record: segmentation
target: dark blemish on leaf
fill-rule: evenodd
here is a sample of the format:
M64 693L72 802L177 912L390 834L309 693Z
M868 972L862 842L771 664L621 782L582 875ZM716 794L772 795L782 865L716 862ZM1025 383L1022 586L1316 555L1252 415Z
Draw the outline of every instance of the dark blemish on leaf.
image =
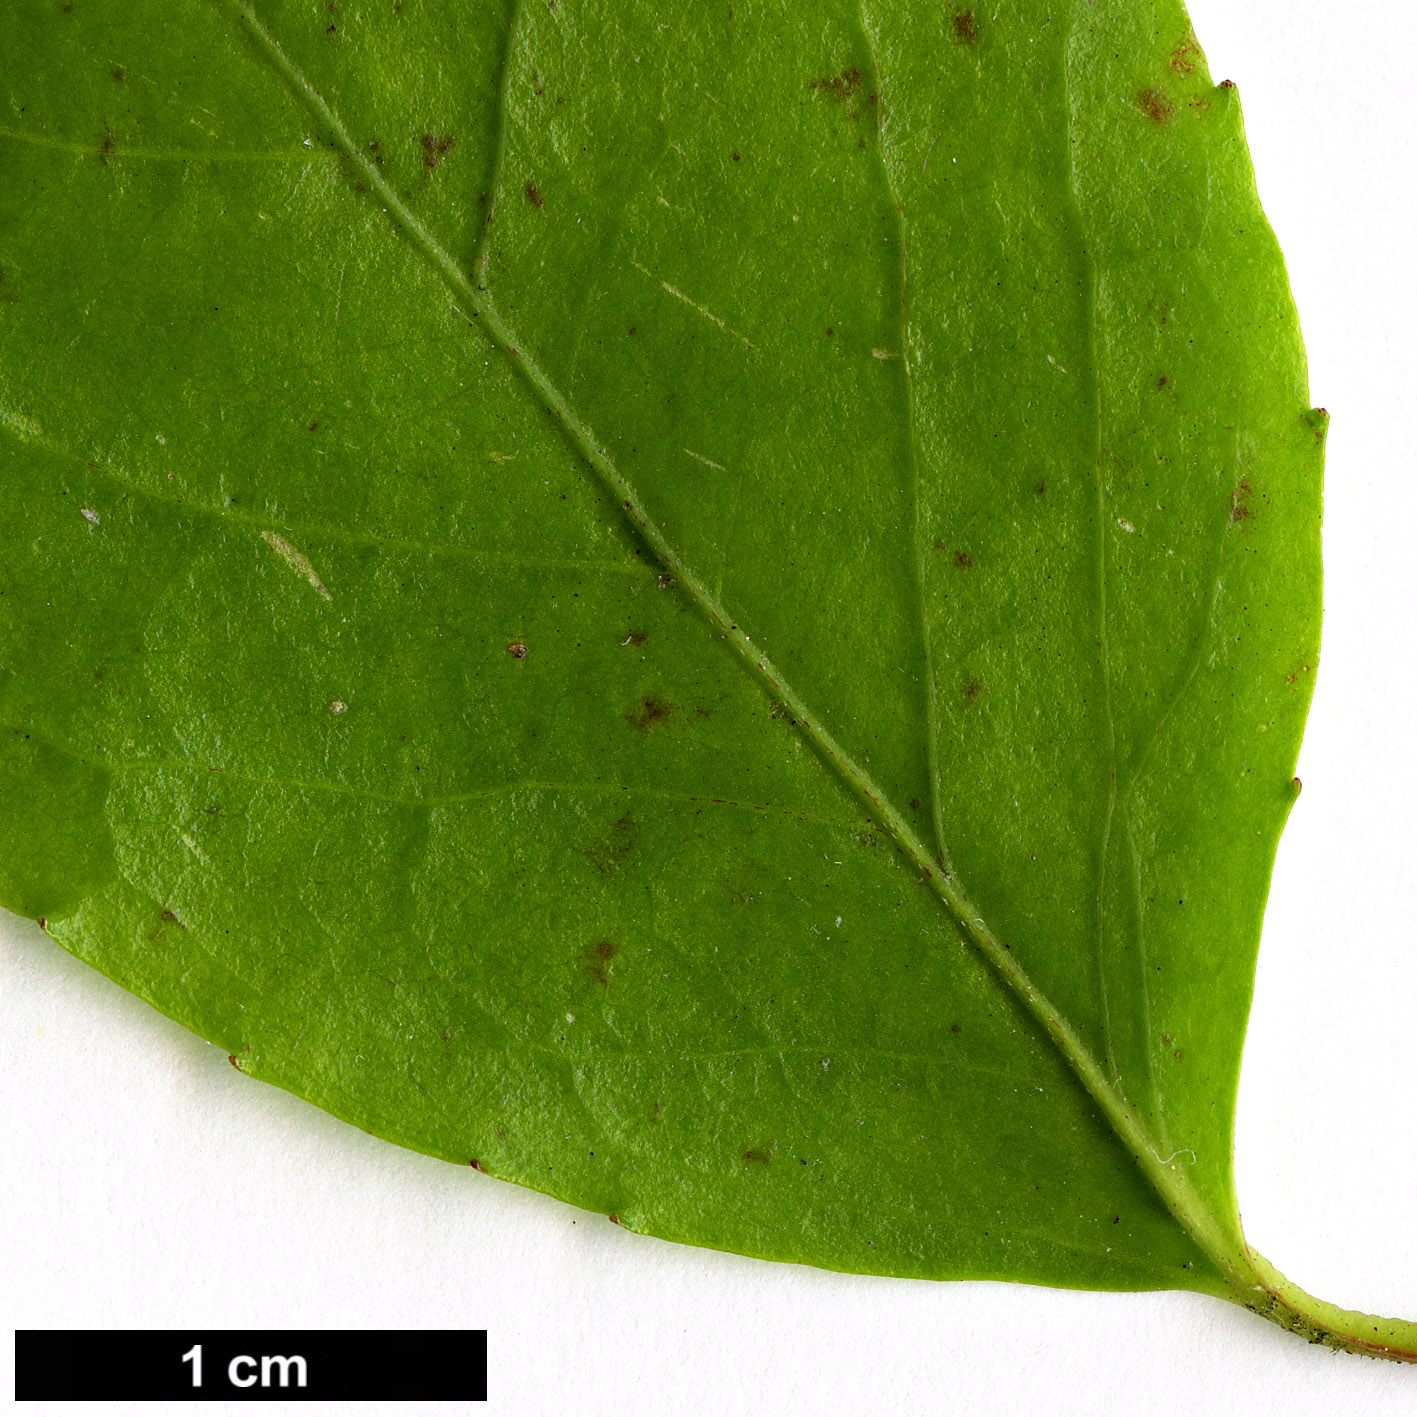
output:
M827 337L834 337L835 332L834 327L828 327L825 332Z
M1162 1039L1163 1044L1169 1046L1172 1042L1172 1035L1168 1032L1163 1032Z
M617 946L607 940L602 940L593 945L580 956L580 971L603 987L608 986L609 978L608 964L618 952Z
M181 929L186 930L187 928L171 909L164 909L160 914L160 920L166 923L176 924Z
M637 331L637 326L632 326L628 328L628 333L631 337L635 335Z
M486 1168L478 1159L474 1158L469 1161L470 1167L475 1170L484 1174L489 1174Z
M1171 117L1173 110L1170 100L1160 90L1149 88L1140 91L1136 97L1136 105L1153 122L1162 123Z
M243 1071L239 1062L235 1054L228 1054L228 1060L231 1066L239 1072Z
M525 196L532 206L538 209L543 207L544 201L535 183L529 181L525 186Z
M1166 387L1168 380L1166 375L1160 375L1157 380L1157 388L1160 389Z
M125 71L122 67L114 67L111 71L111 76L114 81L119 83L123 82L126 76Z
M962 11L956 9L952 19L951 31L953 43L973 46L977 44L978 32L974 13L972 9Z
M1183 1055L1182 1050L1176 1049L1173 1053L1173 1058L1177 1060L1181 1059Z
M444 156L450 151L456 140L454 135L448 134L436 138L432 133L424 133L419 140L422 151L422 161L425 168L429 170L436 169Z
M849 69L843 69L839 75L814 79L810 86L813 90L825 92L837 101L844 103L855 95L861 84L861 71L854 67Z
M108 155L114 151L115 141L112 132L107 129L100 138L98 146L98 156L101 163L107 166L108 160Z
M967 704L974 703L979 697L982 692L983 685L976 679L971 679L966 685L963 691L963 698Z
M506 646L506 653L516 660L521 660L525 658L527 653L527 647L524 641L519 640L515 640Z
M615 822L606 839L587 849L586 852L600 874L609 876L615 873L628 862L638 848L642 834L640 825L627 813Z
M911 810L918 810L920 806L920 797L913 797L909 803Z
M636 647L643 645L647 641L648 637L647 632L641 631L632 631L621 644Z
M47 919L43 916L39 916L37 919L37 923L40 929L47 932Z
M307 431L313 432L317 430L319 422L313 421L307 425Z
M754 1147L746 1148L741 1154L740 1159L745 1163L766 1165L770 1162L772 1153L775 1149L775 1143L765 1147Z
M1196 45L1190 41L1186 41L1173 50L1168 60L1170 68L1177 74L1183 77L1190 77L1196 70L1196 61L1199 52Z
M331 38L336 37L337 33L336 25L332 23L326 27L324 32L326 36Z
M963 570L969 570L973 569L975 563L971 555L963 550L956 550L953 557L953 563L956 569Z
M753 891L745 884L736 884L730 879L725 878L724 885L729 893L730 902L735 905L742 906L752 906L760 897L760 893Z
M731 154L732 161L736 163L741 161L741 155L736 151Z
M450 1030L444 1029L441 1034L441 1041L445 1044L449 1044L451 1036Z
M625 712L625 720L642 733L647 735L656 724L666 721L673 715L675 707L672 703L653 697L645 697L637 709Z
M619 1226L622 1224L620 1217L617 1213L612 1212L607 1214L607 1219L614 1225Z
M1232 504L1230 514L1230 523L1238 523L1250 519L1253 515L1253 510L1250 504L1252 495L1251 489L1247 479L1242 479L1232 495Z
M1046 481L1041 481L1034 489L1035 495L1040 496L1046 496Z
M961 1026L956 1023L950 1026L950 1030L952 1034L959 1034L961 1031Z

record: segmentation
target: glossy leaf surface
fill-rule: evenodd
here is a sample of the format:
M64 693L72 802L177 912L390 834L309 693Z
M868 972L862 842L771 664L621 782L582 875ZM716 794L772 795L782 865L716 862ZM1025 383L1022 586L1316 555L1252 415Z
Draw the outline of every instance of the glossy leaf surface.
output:
M81 956L233 1054L239 1066L392 1140L522 1182L665 1237L856 1271L1237 1293L1243 1249L1230 1174L1232 1108L1262 912L1317 656L1323 415L1309 408L1303 352L1281 259L1256 199L1234 88L1213 86L1181 7L1165 0L792 6L211 3L20 2L3 17L9 105L0 128L0 657L0 896Z

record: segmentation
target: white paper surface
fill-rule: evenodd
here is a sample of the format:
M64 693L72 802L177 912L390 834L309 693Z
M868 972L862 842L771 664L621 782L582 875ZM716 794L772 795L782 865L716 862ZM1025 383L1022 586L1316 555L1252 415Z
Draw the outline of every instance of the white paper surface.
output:
M1417 1371L1311 1348L1241 1311L1195 1295L1092 1295L995 1284L939 1284L847 1277L669 1245L499 1181L378 1142L284 1093L238 1074L221 1054L66 955L30 922L0 916L0 1316L7 1327L487 1327L490 1337L490 1412L512 1414L1050 1413L1220 1414L1243 1411L1371 1417L1417 1411ZM1413 203L1417 11L1394 0L1193 0L1192 16L1216 77L1238 82L1264 204L1285 250L1308 344L1314 402L1330 409L1325 536L1327 590L1322 669L1299 771L1305 786L1280 850L1245 1058L1235 1165L1248 1237L1295 1281L1332 1302L1417 1319L1417 813L1417 399L1417 204ZM0 1392L11 1392L12 1350L0 1344Z

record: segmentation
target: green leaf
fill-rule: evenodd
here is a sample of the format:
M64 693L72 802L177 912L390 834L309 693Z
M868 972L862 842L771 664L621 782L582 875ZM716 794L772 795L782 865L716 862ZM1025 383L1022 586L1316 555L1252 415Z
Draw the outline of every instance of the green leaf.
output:
M521 1182L669 1238L853 1271L1125 1289L1185 1287L1233 1299L1323 1342L1411 1357L1412 1326L1335 1311L1290 1286L1244 1244L1229 1170L1235 1089L1261 916L1317 659L1322 436L1282 262L1256 197L1233 86L1214 87L1182 9L1168 0L1021 0L990 10L886 0L796 12L762 5L233 3L22 0L0 22L9 64L0 203L0 592L0 900L264 1078L388 1139Z

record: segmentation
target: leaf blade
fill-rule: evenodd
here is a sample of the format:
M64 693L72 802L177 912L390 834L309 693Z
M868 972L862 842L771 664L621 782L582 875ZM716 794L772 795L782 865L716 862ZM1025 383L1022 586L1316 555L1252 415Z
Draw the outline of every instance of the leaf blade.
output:
M919 780L919 774L925 760L922 744L926 735L920 732L924 709L924 695L918 691L912 696L908 695L902 701L912 705L911 712L905 716L914 726L915 732L902 750L898 754L891 751L891 744L901 742L899 738L892 740L887 731L892 727L894 719L901 715L879 712L879 705L872 703L863 711L866 718L880 727L882 736L873 738L869 736L860 741L870 746L862 751L862 756L872 748L887 761L885 767L888 777L898 796L901 789L900 784L909 785ZM624 706L619 715L620 719L641 736L645 745L653 744L657 747L665 741L663 731L667 721L673 722L675 700L657 697L653 689L649 694L640 696L638 700L632 695L627 699L621 698ZM730 324L729 317L711 310L696 299L678 284L662 279L660 283L663 300L674 303L664 305L664 309L673 311L683 320L703 322L715 327L718 335L726 340L732 337L751 354L752 334L744 335ZM1153 1195L1150 1199L1152 1214L1142 1227L1147 1233L1147 1241L1152 1244L1158 1255L1165 1253L1172 1257L1166 1263L1171 1267L1165 1270L1169 1274L1180 1267L1175 1261L1175 1256L1184 1253L1191 1253L1174 1232L1175 1228L1156 1204L1156 1200ZM282 631L291 632L296 638L308 640L317 633L313 627L314 622L309 620L308 616L320 607L303 602L299 611L289 611L289 618L280 618L275 609L274 596L271 603L263 607L266 618L272 618ZM212 564L218 573L204 578L214 583L224 583L234 578L240 580L240 573L234 571L240 556L239 548L226 543L233 539L214 534L216 540L221 542L220 546L214 545L211 550ZM437 245L437 250L443 252L446 259L435 257L442 266L442 278L458 287L465 296L470 296L470 287L467 277L462 274L461 267L436 243L436 238L430 235L427 240L422 243L426 254L430 252L430 248ZM174 895L181 885L184 873L180 869L175 875L169 874L169 879L154 881L154 887L161 887L155 893L149 893L146 902L139 902L138 915L131 918L138 918L145 912L151 914L161 897ZM1075 1278L1070 1281L1066 1279L1062 1282L1076 1282L1076 1277L1084 1272L1075 1259L1068 1261L1072 1266L1071 1270L1058 1257L1040 1263L1034 1259L1026 1262L1035 1264L1036 1268L1019 1271L1033 1277L1044 1277L1060 1273L1071 1273ZM744 700L739 710L740 716L740 725L745 731L735 740L730 736L725 739L724 746L714 754L699 753L696 766L702 769L708 756L721 757L727 752L742 751L742 740L748 737L746 721L754 716L754 709L749 709L746 705L748 701ZM899 564L902 568L895 578L895 584L909 586L914 572L911 562L915 544L913 536L901 535L900 540ZM200 731L199 724L221 721L223 705L207 701L200 715L191 715L186 731L187 736ZM866 366L872 375L880 374L884 376L896 377L897 390L899 391L902 381L891 367L893 362L890 358L876 358L877 349L888 357L895 352L885 346L874 346L870 346L870 358L882 368L878 371L872 366ZM526 194L526 201L523 207L515 209L528 220L534 220L541 214L548 198L542 196L539 186L537 190L537 196L542 198L541 203L532 199L529 188L535 185L530 178L522 186L521 191ZM1104 1276L1108 1273L1107 1262L1100 1260L1096 1253L1100 1246L1095 1227L1102 1223L1095 1215L1088 1223L1088 1228L1085 1242L1092 1256L1092 1263L1100 1265L1099 1274ZM744 1158L751 1152L764 1150L765 1148L755 1143L751 1143L743 1147L738 1158L743 1165L749 1167L771 1167L776 1152L769 1152L767 1162L753 1157ZM616 845L615 829L621 819L616 819L609 827L604 845L598 848L605 860L611 864L612 869L620 847ZM328 552L325 559L321 559L310 547L308 541L298 542L292 539L287 543L293 546L300 545L300 555L306 558L305 564L323 567L332 551ZM328 927L319 919L320 911L311 907L309 901L297 902L311 918L308 926L317 932L324 929L328 934ZM956 1268L944 1272L969 1273L981 1273L986 1272L983 1268L971 1269L970 1264L983 1265L983 1261L978 1259L968 1261L957 1258L946 1262L956 1265ZM894 505L901 509L896 521L908 521L912 519L904 514L909 499L903 495L901 480L897 477L895 485L897 500ZM604 965L595 962L600 957L592 955L588 960L582 955L573 957L580 962L574 966L584 975L586 970L604 969ZM393 829L386 826L381 827L376 825L368 829L373 835L367 838L369 844L368 849L372 850L374 843L393 833ZM540 382L544 384L541 391L545 396L550 385L545 382L545 376L539 376L539 370L523 359L520 367L530 370L533 384ZM126 864L126 870L130 878L141 876L144 870L144 863L136 857L131 857ZM400 859L417 854L422 848L408 842L398 845L395 855ZM359 584L359 570L368 571L367 563L362 567L355 565L349 566L350 573L346 578L346 586L355 586ZM215 858L202 847L198 853L184 840L183 847L200 862L203 855L207 857L206 865L210 866ZM622 532L618 544L625 564L629 566L633 551L628 542L624 540ZM330 593L330 603L334 604L341 590L339 577L331 573L328 584L333 588ZM859 732L859 726L857 719L862 715L847 713L840 716L852 731ZM347 134L344 145L346 149L345 157L349 162L354 162L354 154L357 150L357 146ZM144 799L135 801L125 804L125 813L134 816L139 815ZM302 802L299 807L289 806L282 815L289 817L296 817L310 809ZM397 1131L397 1122L393 1117L381 1117L381 1130ZM590 852L589 858L594 869L595 856L591 848L584 846L572 846L568 843L568 850L578 850L584 855ZM670 554L670 563L673 564L679 558L676 548L668 545L667 539L661 536L657 539L664 544ZM244 731L231 734L233 741L249 740L254 729L247 727ZM830 728L827 727L813 734L819 742L831 742ZM502 342L514 348L520 344L520 339L512 337L504 327ZM707 587L701 585L701 591L695 592L695 596L702 604L709 600L718 598L707 594ZM885 635L879 636L888 644L898 642L904 638L904 630L893 635ZM156 839L161 835L162 827L160 822L152 821L149 831L152 839ZM919 848L917 842L917 847L912 849L919 865L928 859L928 853ZM285 557L287 564L283 566L278 565L273 569L288 578L290 574L290 557ZM295 1076L297 1080L297 1086L310 1087L308 1075L297 1072ZM864 779L863 770L857 770L853 773L852 768L848 767L847 774L860 784ZM735 641L740 651L753 648L746 636L742 635L740 641ZM253 623L261 621L262 616L258 612L246 611L244 618ZM389 919L397 918L400 908L396 902L388 907ZM1019 1126L1020 1135L1032 1135L1038 1128L1031 1126ZM853 643L853 649L866 646L871 637L863 636ZM604 527L603 536L613 539L614 535L606 518L602 523ZM1105 1185L1102 1177L1097 1177L1094 1187L1099 1194L1105 1192ZM762 711L767 706L759 702L755 702L756 715L759 720L766 716ZM283 597L288 594L289 586L281 582L275 595ZM809 775L816 770L816 765L806 759L803 771ZM955 982L950 989L956 993L967 992L965 984ZM993 1164L993 1168L1002 1172L1007 1170L1001 1158L996 1158ZM173 859L187 866L186 862L177 848L173 847ZM663 772L668 754L664 754L656 765L657 771ZM884 958L890 958L889 947L883 947L878 951L872 952ZM910 1012L907 1001L902 1001L899 1007L903 1016L908 1016ZM334 308L338 321L340 308L340 298L337 292L334 298ZM584 450L594 455L595 450L587 434L583 441L588 445ZM606 510L602 503L591 500L603 519ZM380 538L371 534L366 539L372 543L371 550L376 549ZM402 829L411 842L416 833L415 829L406 827ZM358 790L362 796L371 796L367 784L361 784ZM834 96L818 93L824 103L836 102ZM734 1206L741 1206L742 1187L735 1187L733 1194L740 1197ZM972 1203L976 1208L980 1208L986 1203L976 1194ZM506 659L498 662L501 669L515 671ZM691 653L703 659L707 654L706 649L701 647ZM175 780L167 789L170 798L178 792ZM846 1245L851 1242L845 1237L838 1234L835 1244ZM653 542L657 535L652 525L645 529ZM386 641L393 641L397 638L391 631L380 637ZM672 639L674 631L667 627L662 631L666 639ZM406 868L400 865L397 870L391 870L389 874L407 874ZM859 888L858 893L869 899L870 891L864 886ZM767 637L771 640L773 622L769 614L767 622L769 626ZM858 1262L864 1265L874 1263L870 1256L865 1256ZM374 176L369 166L369 159L363 158L367 175ZM312 496L309 488L303 488L298 491L308 499ZM531 657L530 662L535 663L536 650L534 645L528 652ZM314 756L314 750L308 746L303 750L307 758ZM818 787L814 788L817 795L824 791L829 793L835 789ZM183 522L181 529L184 535L192 535L189 527ZM352 921L346 920L340 922L344 929L352 929ZM444 325L439 332L445 337L452 325ZM635 634L641 632L630 628L627 638L633 640ZM801 712L802 717L811 725L810 712ZM1198 1282L1197 1287L1205 1287L1214 1281L1205 1280ZM272 655L276 653L275 647L267 645L266 654ZM901 812L897 810L892 814L902 822L905 820ZM1120 1269L1125 1263L1119 1259L1110 1263ZM789 1100L785 1095L781 1100L780 1105L786 1108L789 1104ZM509 456L505 451L494 448L489 451L498 452L501 457ZM504 200L501 208L505 211L511 209L511 204ZM535 590L544 595L546 589L544 585L538 585ZM394 616L391 610L386 612L387 620L392 623ZM392 707L385 705L385 716L392 715ZM1106 1282L1094 1275L1087 1282ZM408 806L407 803L396 802L388 805L396 807ZM191 832L178 832L178 837L191 837ZM1101 1144L1097 1143L1099 1156L1106 1154ZM421 770L422 764L415 763L410 765L414 770ZM659 1223L664 1227L669 1227L672 1223L667 1219ZM902 1212L908 1212L912 1206L901 1204ZM284 536L286 532L273 530L272 535ZM797 704L803 702L793 693L792 698ZM1155 1272L1157 1276L1161 1275L1164 1267L1158 1267ZM421 803L423 799L420 794L415 794L415 800ZM556 394L550 401L553 406L560 395ZM697 632L703 640L703 627L699 627ZM844 846L840 848L849 855L851 849ZM1018 1201L1020 1208L1025 1208L1023 1198ZM416 555L417 550L416 545L408 554ZM1072 1102L1075 1107L1079 1104L1079 1099L1075 1097ZM976 1124L970 1130L971 1134L979 1130ZM913 837L914 833L906 827L906 834ZM517 661L516 669L527 667ZM1154 1277L1150 1282L1167 1282ZM905 366L902 360L900 373L904 374ZM344 699L336 700L331 698L330 703L339 702L343 703ZM326 118L332 118L333 114L326 110ZM884 753L879 745L883 743L887 746ZM851 81L843 80L845 86L850 87ZM879 653L879 645L873 648L872 652ZM617 685L622 681L611 675ZM487 313L485 309L481 314L485 320ZM755 1243L761 1246L764 1242L758 1239ZM102 515L109 515L107 507ZM191 588L191 577L189 576L188 587ZM594 943L587 947L594 951ZM768 610L763 610L761 614L768 615ZM989 994L990 999L995 999L995 994ZM756 1091L758 1084L755 1079L754 1090ZM178 731L175 736L181 737L182 733ZM257 263L253 260L251 264L253 268ZM1131 1175L1129 1165L1126 1174ZM586 1185L594 1184L587 1179ZM319 703L312 706L318 710ZM162 908L171 910L170 905ZM1102 1246L1102 1252L1107 1253L1106 1249ZM1047 1268L1050 1263L1055 1269ZM325 585L325 581L321 579L320 584ZM274 833L274 827L267 828ZM321 842L327 839L321 835ZM403 780L408 780L406 772ZM643 519L649 521L647 514ZM547 455L548 463L552 459ZM228 571L232 574L220 574ZM690 893L686 884L686 893ZM356 761L356 768L361 765ZM597 1193L592 1198L599 1198ZM1129 1201L1136 1199L1129 1196ZM626 833L621 832L622 839ZM763 968L768 967L764 961ZM996 1263L1006 1263L999 1261L992 1261ZM834 77L841 78L839 73ZM732 859L726 856L725 861ZM1083 1114L1087 1110L1084 1105ZM730 1208L727 1201L725 1207ZM259 211L256 218L260 219ZM615 731L622 732L618 727ZM355 864L351 861L350 868ZM833 599L839 598L839 593ZM1155 1230L1154 1236L1150 1230ZM1188 1260L1182 1263L1192 1263ZM365 227L366 232L371 228ZM722 618L727 619L726 613ZM859 1165L855 1170L860 1171ZM615 790L619 790L618 783ZM356 832L356 839L360 839ZM742 890L738 894L745 894ZM1193 1275L1187 1279L1194 1279ZM749 889L746 894L752 893ZM306 852L308 855L308 842ZM708 453L701 456L707 457ZM826 549L830 549L829 543ZM607 598L613 600L613 596ZM512 643L520 641L508 641ZM873 848L861 848L867 850ZM510 633L521 633L514 631Z

